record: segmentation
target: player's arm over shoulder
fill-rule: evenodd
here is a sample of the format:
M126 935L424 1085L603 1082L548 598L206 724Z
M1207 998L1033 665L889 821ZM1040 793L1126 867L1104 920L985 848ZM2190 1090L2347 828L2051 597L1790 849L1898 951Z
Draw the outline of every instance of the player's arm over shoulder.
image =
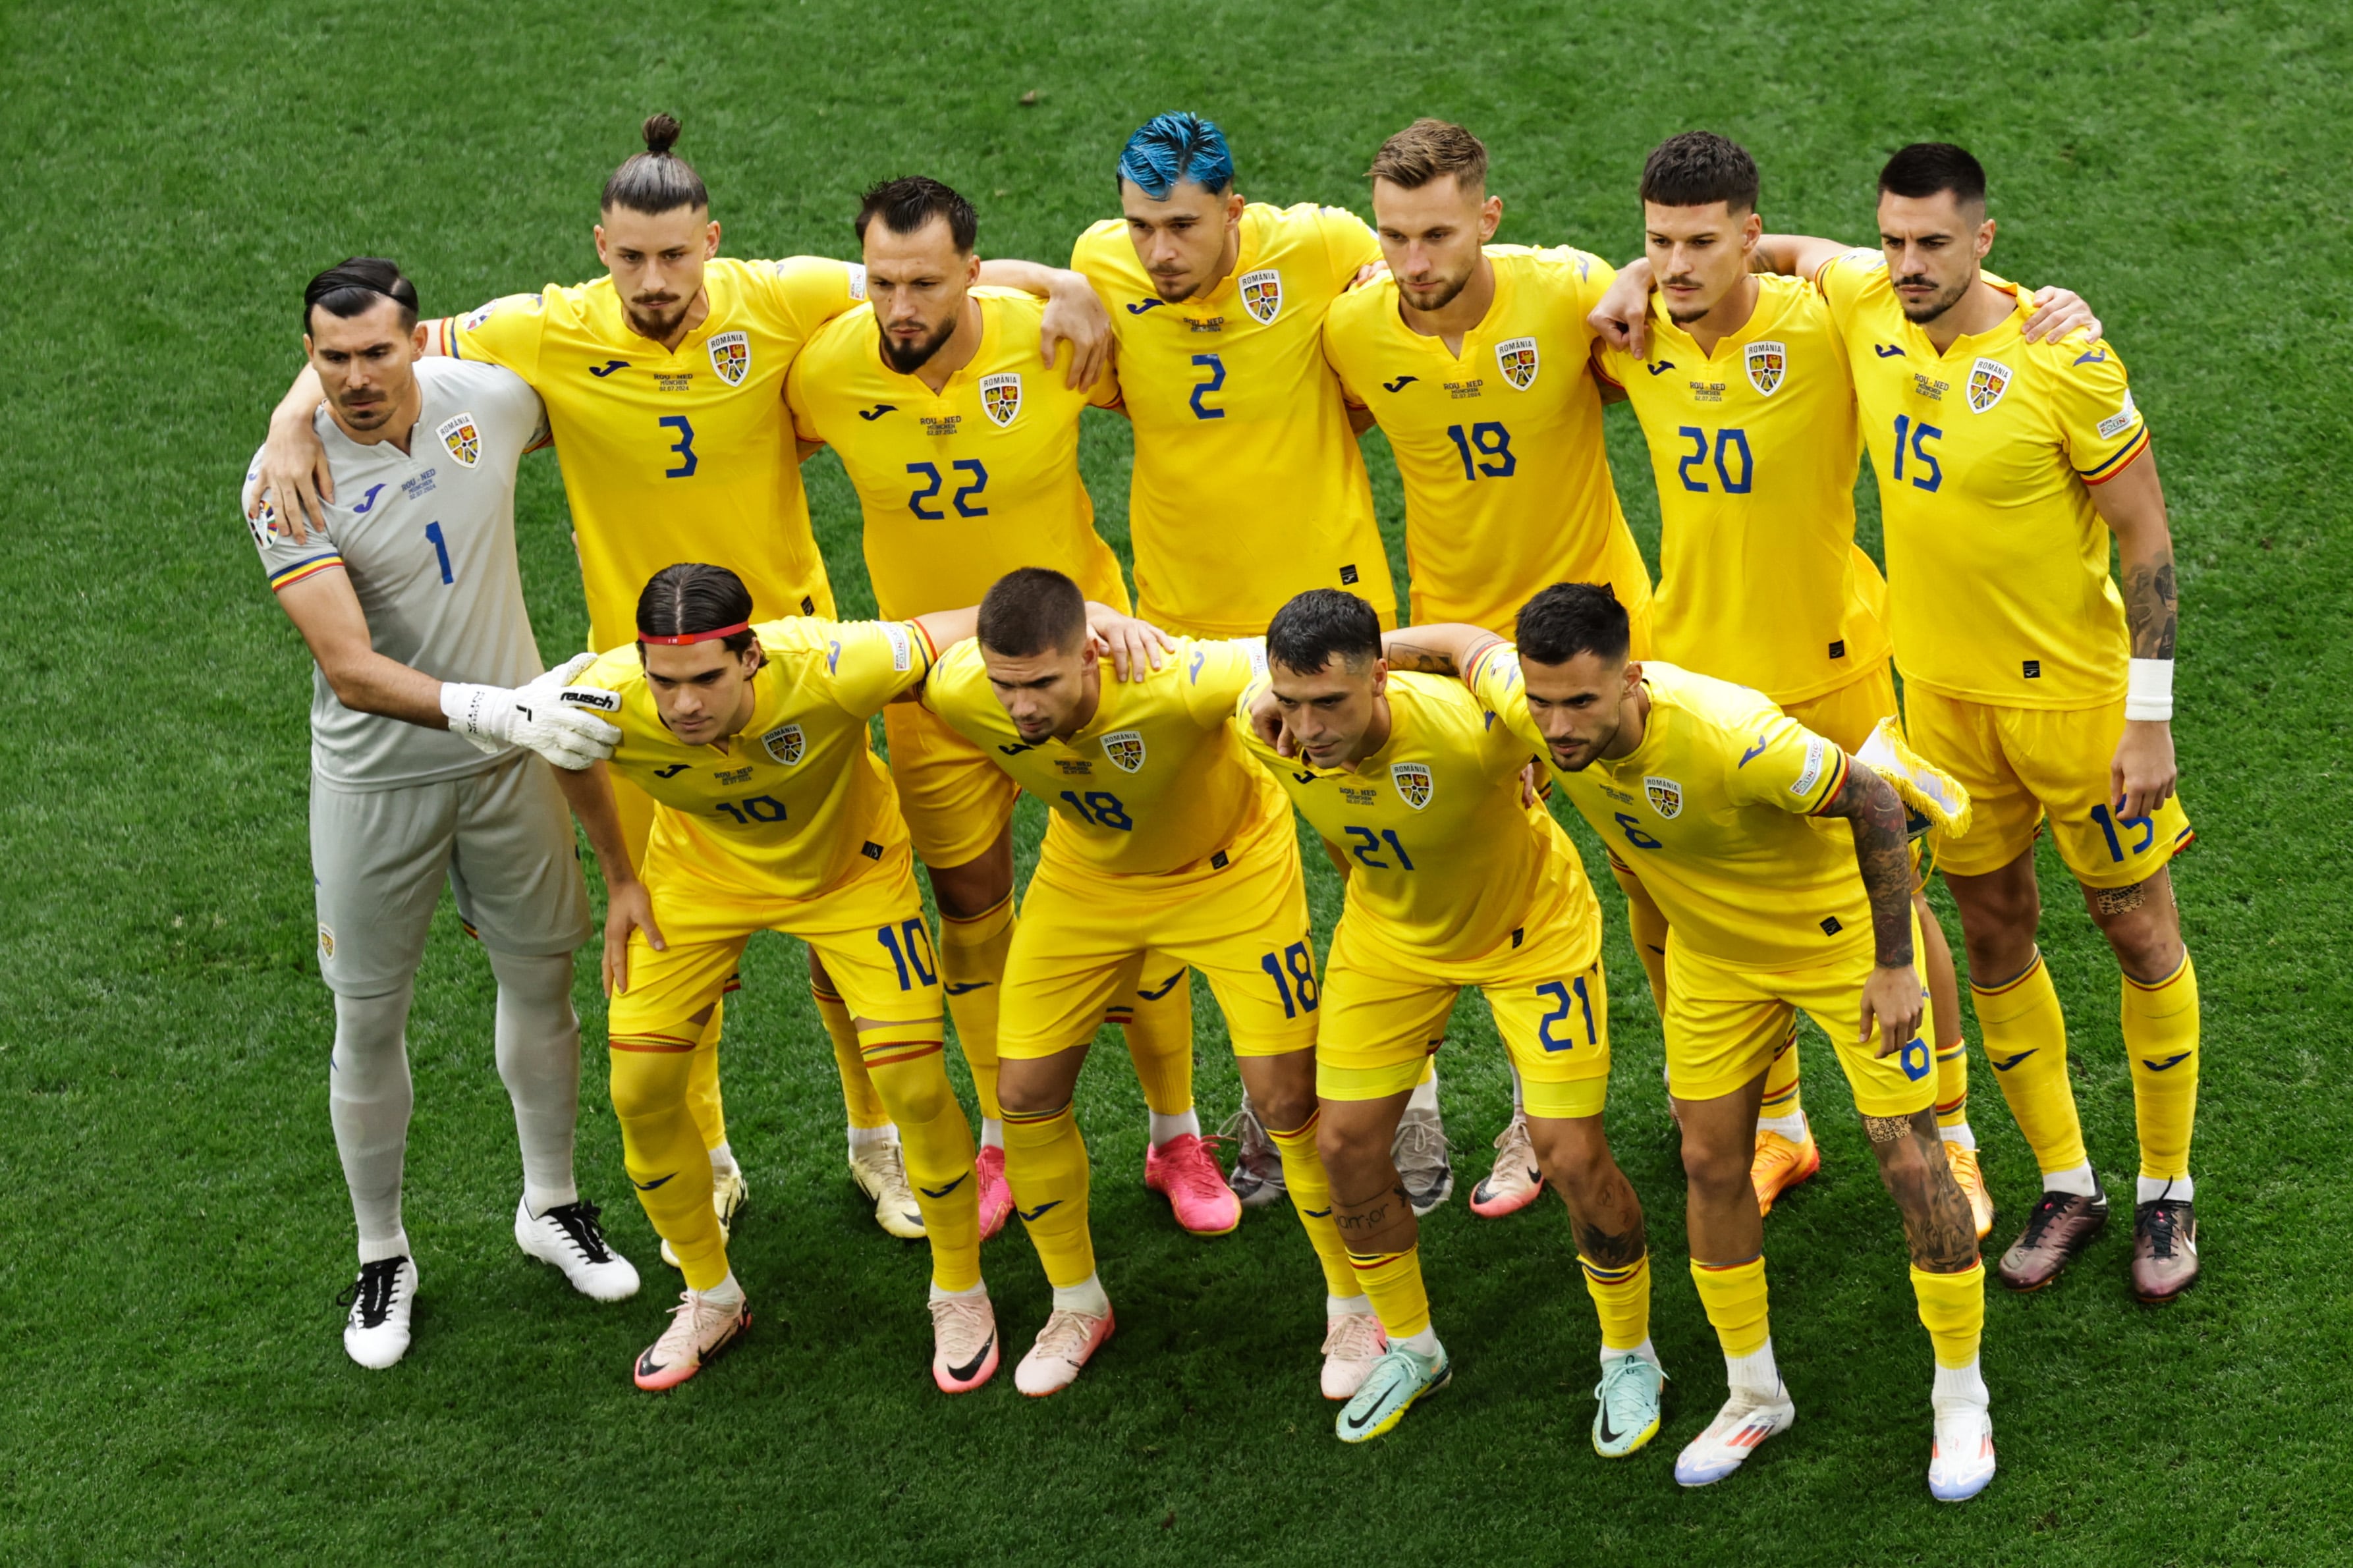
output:
M734 263L746 285L746 295L768 314L776 330L803 336L813 335L822 325L866 302L866 275L862 264L811 256L796 256L775 260L755 260Z
M796 617L758 626L763 647L775 655L797 658L820 673L821 683L836 705L854 717L867 719L923 681L937 658L937 650L921 626L906 621L830 621L809 617Z
M564 291L553 285L541 291L508 294L492 299L463 315L438 319L428 323L427 352L463 362L485 363L504 367L529 382L535 382L551 297L555 295L559 308L565 302Z
M1218 640L1177 638L1172 654L1187 710L1196 724L1208 731L1228 721L1242 694L1265 675L1266 666L1263 637Z

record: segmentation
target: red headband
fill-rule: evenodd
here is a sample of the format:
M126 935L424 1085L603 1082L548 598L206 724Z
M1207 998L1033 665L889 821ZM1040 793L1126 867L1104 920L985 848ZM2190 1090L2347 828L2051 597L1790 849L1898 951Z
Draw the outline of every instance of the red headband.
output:
M709 640L721 640L749 629L751 624L747 621L694 633L661 636L647 633L640 627L638 641L646 644L666 646L684 646Z

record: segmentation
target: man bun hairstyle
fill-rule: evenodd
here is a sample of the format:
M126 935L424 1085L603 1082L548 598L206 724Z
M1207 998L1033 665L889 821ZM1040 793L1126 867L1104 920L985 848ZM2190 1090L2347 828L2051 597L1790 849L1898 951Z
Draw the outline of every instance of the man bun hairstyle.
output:
M311 330L313 308L324 309L330 315L345 320L364 313L388 297L399 306L404 333L414 327L418 316L418 297L413 284L392 260L380 258L351 257L311 278L304 293L303 327L306 333Z
M1388 181L1404 189L1418 189L1443 176L1453 175L1463 191L1483 190L1488 169L1488 151L1476 136L1458 124L1427 117L1419 119L1384 142L1367 172L1371 179Z
M1024 567L1008 574L992 584L978 608L976 638L986 650L1010 658L1032 658L1068 650L1082 642L1086 630L1085 599L1079 586L1069 576L1048 568Z
M1224 195L1234 184L1234 168L1227 141L1221 130L1214 123L1186 110L1158 114L1137 130L1121 151L1115 177L1134 183L1150 198L1165 201L1178 183L1189 181L1199 184L1211 195Z
M752 621L754 611L752 596L741 578L728 568L706 563L677 563L664 568L648 581L636 607L636 624L641 644L646 637L690 637ZM754 646L754 633L747 626L721 639L730 653L739 655Z
M1988 185L1983 167L1977 158L1958 145L1942 142L1923 142L1905 146L1889 158L1879 175L1879 192L1912 199L1923 199L1950 191L1958 204L1984 205Z
M1317 675L1335 657L1352 672L1362 671L1382 657L1381 629L1377 614L1366 599L1340 589L1319 588L1300 593L1278 610L1268 628L1266 648L1269 661L1300 675Z
M890 232L904 237L916 234L936 216L946 221L957 253L971 255L976 240L977 215L971 204L956 191L937 180L917 175L881 182L867 189L853 225L856 236L862 243L871 222L879 218Z
M1702 206L1723 201L1730 214L1738 216L1757 210L1761 186L1760 174L1751 155L1737 142L1713 132L1692 131L1669 138L1650 153L1642 172L1640 193L1641 201L1674 207Z
M706 187L692 167L671 151L681 132L681 122L668 113L658 112L642 122L645 151L622 162L605 184L599 208L608 212L617 207L656 216L682 208L708 209L709 200Z
M1564 664L1579 655L1593 654L1609 666L1624 662L1630 640L1629 616L1608 584L1562 583L1550 585L1530 599L1518 613L1514 639L1522 661L1551 666Z

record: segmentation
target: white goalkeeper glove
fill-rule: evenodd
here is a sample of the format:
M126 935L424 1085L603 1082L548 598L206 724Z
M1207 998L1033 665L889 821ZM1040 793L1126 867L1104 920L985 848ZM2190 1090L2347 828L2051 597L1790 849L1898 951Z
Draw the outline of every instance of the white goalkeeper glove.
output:
M622 735L616 727L591 714L558 702L558 693L596 657L585 652L520 688L512 689L445 681L440 689L440 705L451 729L485 753L494 754L510 744L526 747L554 765L576 772L611 756Z

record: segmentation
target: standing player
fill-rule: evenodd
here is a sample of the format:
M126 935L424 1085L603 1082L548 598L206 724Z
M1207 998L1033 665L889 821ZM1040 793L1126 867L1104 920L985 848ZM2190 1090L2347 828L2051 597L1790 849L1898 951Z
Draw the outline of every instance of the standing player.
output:
M1022 1393L1041 1396L1068 1386L1114 1326L1111 1304L1097 1277L1088 1219L1088 1157L1072 1113L1071 1092L1106 1003L1134 984L1147 953L1159 952L1203 971L1224 1012L1241 1078L1282 1155L1286 1186L1323 1265L1332 1315L1362 1314L1358 1290L1330 1216L1332 1199L1317 1152L1314 1049L1318 993L1296 837L1282 795L1246 753L1229 720L1253 675L1244 647L1179 638L1169 663L1116 684L1089 637L1080 588L1060 572L1026 567L997 581L981 604L976 642L948 651L926 684L921 700L1050 809L1049 827L1008 957L998 1043L1008 1180L1054 1292L1054 1310L1015 1375ZM1349 1336L1326 1333L1326 1360L1357 1346Z
M1363 220L1340 208L1244 202L1223 132L1189 111L1155 115L1129 138L1115 168L1123 216L1092 225L1075 244L1071 265L1099 290L1115 333L1124 411L1135 427L1129 515L1142 618L1194 637L1255 637L1294 595L1316 586L1348 588L1370 600L1385 626L1393 624L1395 594L1353 421L1321 342L1326 313L1381 252ZM1427 1212L1451 1193L1451 1177L1432 1078L1419 1089L1400 1131L1399 1160L1418 1209ZM1245 1096L1235 1180L1253 1203L1279 1196L1281 1167ZM1272 538L1247 533L1252 519L1280 520Z
M1880 251L1849 251L1828 240L1767 236L1761 248L1776 270L1814 279L1843 335L1883 502L1893 632L1913 744L1964 784L1977 802L1978 827L1940 858L1962 919L1985 1048L2043 1173L2044 1194L2000 1274L2016 1290L2047 1285L2105 1224L2108 1200L2089 1163L2066 1070L2065 1021L2034 939L2041 909L2031 847L2044 819L2122 969L2122 1030L2132 1069L2140 1150L2131 1280L2143 1300L2170 1301L2199 1272L2189 1151L2199 1070L2199 998L2168 868L2192 833L2179 801L2169 720L2178 603L2168 524L2148 434L2116 352L2095 337L2028 342L2022 291L1981 271L1994 237L1981 165L1960 147L1921 142L1894 154L1879 178ZM2120 551L2124 594L2108 573L2110 534Z
M1605 588L1561 584L1536 595L1519 616L1517 647L1470 626L1407 629L1389 639L1392 662L1460 670L1487 710L1543 754L1594 831L1640 858L1643 880L1669 916L1663 1037L1688 1177L1693 1279L1725 1354L1730 1396L1719 1415L1678 1457L1676 1479L1688 1487L1720 1481L1796 1415L1771 1352L1760 1217L1748 1175L1754 1126L1769 1059L1802 1007L1835 1043L1885 1184L1903 1215L1919 1314L1935 1348L1931 1495L1958 1501L1980 1491L1995 1472L1988 1396L1978 1368L1984 1285L1968 1205L1949 1174L1933 1112L1932 1053L1919 1035L1928 999L1917 965L1905 807L1888 784L1831 743L1797 725L1754 691L1665 665L1629 660L1629 618Z
M892 619L977 602L997 578L1022 565L1050 565L1075 578L1090 599L1125 610L1130 601L1116 560L1098 535L1076 456L1082 409L1117 404L1118 381L1106 374L1089 394L1058 378L1039 347L1042 302L1019 291L976 288L977 215L963 196L938 182L913 176L872 186L856 217L871 301L821 329L796 362L785 388L798 438L834 447L861 501L865 558L881 614ZM996 1037L1005 959L1015 926L1011 814L1019 788L980 751L917 704L895 704L883 710L892 774L916 855L927 867L941 915L941 978L979 1098L983 1121L978 1164L983 1237L997 1234L1010 1210L997 1085ZM1119 1009L1153 1118L1145 1180L1168 1195L1181 1224L1200 1234L1224 1233L1239 1223L1239 1206L1201 1138L1191 1098L1191 1003L1182 965L1155 958Z
M681 127L669 114L644 122L645 152L625 161L606 183L594 239L609 276L587 284L504 297L428 328L427 352L503 365L540 392L559 448L590 619L592 647L608 648L632 637L635 597L650 574L679 560L716 560L743 575L763 616L833 613L831 594L815 543L781 395L786 374L801 346L822 322L856 306L864 288L859 267L813 257L763 263L717 258L721 236L703 181L671 149ZM840 1002L813 971L812 990L842 1070L853 1175L875 1200L878 1221L896 1234L920 1235L904 1174ZM307 371L278 406L259 479L300 541L304 518L334 493L320 478L320 447L309 431L320 388ZM714 1014L695 1062L693 1104L719 1180L713 1198L726 1225L749 1194L726 1138L716 1067L722 1016ZM1025 263L989 263L993 281L1059 291L1046 326L1100 341L1100 308L1083 279ZM651 802L626 782L615 791L632 852L643 853ZM1079 344L1071 374L1084 385L1099 355Z
M1525 1089L1535 1158L1566 1199L1588 1288L1600 1316L1602 1373L1593 1443L1606 1458L1630 1455L1658 1431L1663 1377L1648 1336L1650 1279L1641 1204L1610 1152L1601 1121L1609 1067L1599 910L1573 845L1546 810L1522 801L1528 743L1491 718L1457 679L1387 670L1377 615L1366 601L1335 590L1310 590L1276 615L1267 636L1267 679L1242 700L1246 742L1322 837L1349 849L1346 905L1326 959L1316 1053L1322 1153L1333 1188L1335 1223L1378 1319L1363 1336L1387 1349L1335 1422L1343 1441L1362 1442L1390 1429L1417 1398L1451 1376L1450 1359L1435 1335L1418 1258L1418 1226L1389 1158L1394 1129L1425 1059L1439 1048L1461 989L1482 988Z
M420 363L416 289L391 261L352 258L313 278L304 293L304 348L327 399L315 431L349 506L331 506L300 543L271 508L259 508L252 531L279 602L313 654L311 838L321 973L336 1003L329 1107L357 1222L360 1275L347 1294L346 1352L364 1367L390 1367L407 1349L418 1274L401 1217L402 1176L412 1099L404 1030L430 921L445 879L498 979L495 1060L513 1104L525 1175L513 1233L525 1253L559 1267L576 1289L601 1300L633 1295L638 1277L603 1238L596 1206L579 1198L573 1169L580 1033L571 1005L572 953L591 931L588 903L560 800L537 752L575 766L611 750L613 731L554 703L567 668L543 679L517 571L512 500L518 460L545 436L543 413L529 388L501 370L441 362Z
M1388 438L1404 488L1412 618L1418 623L1465 622L1504 633L1525 599L1555 581L1609 583L1632 616L1637 658L1648 655L1651 579L1621 513L1604 450L1601 401L1588 363L1588 314L1615 274L1606 262L1579 249L1491 246L1504 204L1486 191L1487 151L1464 127L1425 118L1388 139L1369 170L1377 232L1388 273L1335 301L1324 325L1324 350L1353 407L1368 410ZM1472 1196L1472 1212L1495 1216L1530 1205L1543 1187L1515 1079L1514 1116L1497 1140L1494 1166Z

